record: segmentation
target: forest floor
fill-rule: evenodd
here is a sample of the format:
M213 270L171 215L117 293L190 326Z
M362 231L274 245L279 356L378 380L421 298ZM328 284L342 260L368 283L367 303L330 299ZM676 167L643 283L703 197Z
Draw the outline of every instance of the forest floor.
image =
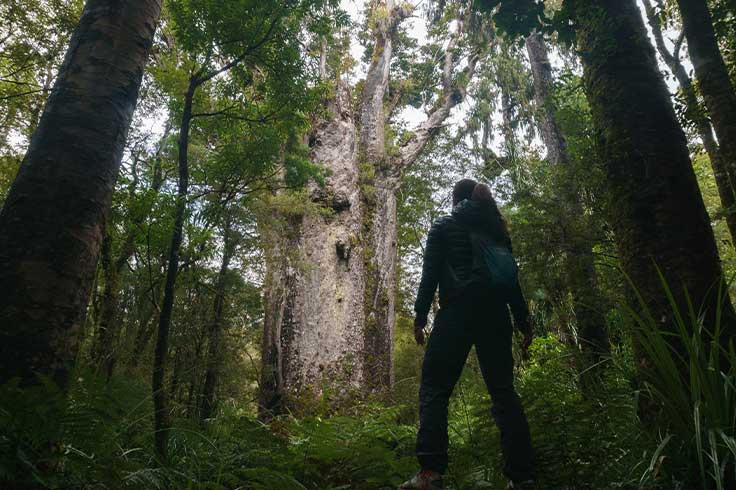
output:
M365 490L394 489L417 468L413 450L417 426L417 379L402 379L397 385L396 400L358 404L341 416L284 417L264 426L254 417L252 407L225 403L217 417L201 422L183 416L176 418L170 441L169 461L161 466L153 456L150 387L129 377L116 377L108 384L92 376L80 376L68 404L55 404L49 388L39 388L34 394L6 388L1 413L3 425L13 429L0 440L0 479L40 474L33 455L52 435L45 428L63 410L62 445L55 463L59 469L53 477L43 477L49 488L221 489L316 490ZM656 488L646 484L658 469L649 464L659 443L639 427L629 374L620 367L630 363L611 363L596 397L581 397L573 352L552 338L536 339L530 360L518 370L518 386L529 417L534 442L539 489ZM501 470L499 436L488 411L490 404L473 354L453 397L450 409L451 464L445 484L450 490L505 489Z

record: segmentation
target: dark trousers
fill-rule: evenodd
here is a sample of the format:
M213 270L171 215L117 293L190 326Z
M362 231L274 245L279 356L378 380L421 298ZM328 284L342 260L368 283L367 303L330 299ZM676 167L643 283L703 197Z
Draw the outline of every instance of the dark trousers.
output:
M500 430L504 462L504 472L509 479L518 482L532 478L531 445L528 423L522 405L513 385L512 326L506 305L480 295L466 297L440 309L430 336L423 364L420 392L420 427L416 448L418 458L422 468L444 473L448 462L448 405L450 396L461 374L471 347L475 345L483 377L492 400L491 414Z

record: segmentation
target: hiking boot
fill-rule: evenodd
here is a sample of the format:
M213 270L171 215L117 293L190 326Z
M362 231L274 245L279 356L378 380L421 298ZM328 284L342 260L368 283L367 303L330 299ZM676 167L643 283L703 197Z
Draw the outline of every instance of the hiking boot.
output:
M528 481L518 482L509 481L507 486L507 490L535 490L534 480L526 480Z
M442 475L436 471L428 470L421 470L410 479L404 483L399 488L399 490L442 490L443 484Z

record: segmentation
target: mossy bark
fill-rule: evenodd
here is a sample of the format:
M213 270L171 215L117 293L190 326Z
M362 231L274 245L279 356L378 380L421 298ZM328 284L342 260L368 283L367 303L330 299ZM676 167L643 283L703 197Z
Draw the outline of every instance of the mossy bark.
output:
M687 311L686 293L696 308L703 307L707 324L712 326L719 299L717 294L722 272L713 232L691 163L686 138L678 122L652 46L649 41L640 11L634 0L574 0L570 2L577 29L578 46L584 69L584 81L601 147L609 192L609 218L615 233L622 267L646 302L648 308L662 329L674 329L673 313L657 272L658 267L674 294L676 302L683 312ZM733 307L726 297L721 307L725 318L724 327L729 338L734 334Z
M289 225L284 236L270 237L274 245L268 253L265 306L265 329L263 343L263 370L260 400L262 418L288 410L298 412L310 411L310 403L322 395L328 396L335 405L347 400L352 392L361 388L364 378L361 362L363 351L363 296L365 280L361 234L363 207L359 182L357 131L348 88L340 81L335 99L329 102L327 119L316 123L311 136L312 146L311 159L330 171L323 188L315 183L309 185L309 197L319 210L286 217Z
M403 16L402 12L394 9L394 1L388 0L385 4L385 15L374 14L374 52L361 96L359 141L362 164L370 167L370 178L364 179L362 188L365 208L362 234L365 241L365 306L364 337L365 347L362 359L366 376L367 389L377 391L391 387L393 380L393 335L395 323L395 276L396 192L398 188L393 177L396 170L391 164L386 146L385 135L386 123L385 102L389 84L391 60L393 56L393 37L396 29Z
M367 242L365 301L365 316L364 336L365 348L363 360L367 387L370 391L379 392L392 388L394 379L393 362L393 345L395 329L395 315L397 242L397 208L396 193L398 189L397 180L386 176L378 176L373 185L371 203L366 213L371 213L364 224L365 238Z
M706 0L678 0L689 52L700 91L702 95L717 137L719 146L719 165L725 166L730 188L720 194L730 198L731 205L727 207L727 212L733 215L733 199L736 174L736 93L720 50L714 29L710 12Z
M696 90L690 75L680 60L680 51L684 33L677 39L672 52L666 45L660 19L650 0L644 0L645 10L651 26L658 52L678 82L686 104L687 117L694 123L698 135L702 140L704 149L710 160L725 218L731 236L732 244L736 246L736 195L733 183L736 182L736 177L733 173L735 167L727 165L721 153L721 149L713 134L713 129L706 113L703 109L697 95Z

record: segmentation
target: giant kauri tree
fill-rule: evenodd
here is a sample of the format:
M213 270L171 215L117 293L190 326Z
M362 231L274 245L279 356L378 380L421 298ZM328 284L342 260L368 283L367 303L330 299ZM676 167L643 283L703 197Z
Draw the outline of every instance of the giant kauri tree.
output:
M462 19L453 26L446 24L434 49L440 53L433 77L437 86L430 88L429 109L425 120L414 130L395 138L393 120L417 90L418 81L405 78L392 81L403 21L413 13L411 5L390 0L367 1L370 58L366 75L357 87L349 87L339 72L332 71L335 94L327 104L326 115L315 122L309 136L312 161L329 170L324 186L313 184L309 190L312 199L324 212L292 216L292 232L270 251L266 301L261 404L266 411L278 411L287 406L294 409L297 396L326 390L339 398L351 392L379 391L392 386L396 280L396 196L404 171L412 165L429 141L439 132L455 106L462 102L478 61L478 52L470 43ZM353 97L359 101L357 111L353 106Z
M75 358L110 206L112 193L148 55L161 7L161 0L88 0L73 36L64 61L18 174L13 183L0 215L0 384L16 376L24 383L34 383L37 374L46 375L61 385L66 385L70 366Z

